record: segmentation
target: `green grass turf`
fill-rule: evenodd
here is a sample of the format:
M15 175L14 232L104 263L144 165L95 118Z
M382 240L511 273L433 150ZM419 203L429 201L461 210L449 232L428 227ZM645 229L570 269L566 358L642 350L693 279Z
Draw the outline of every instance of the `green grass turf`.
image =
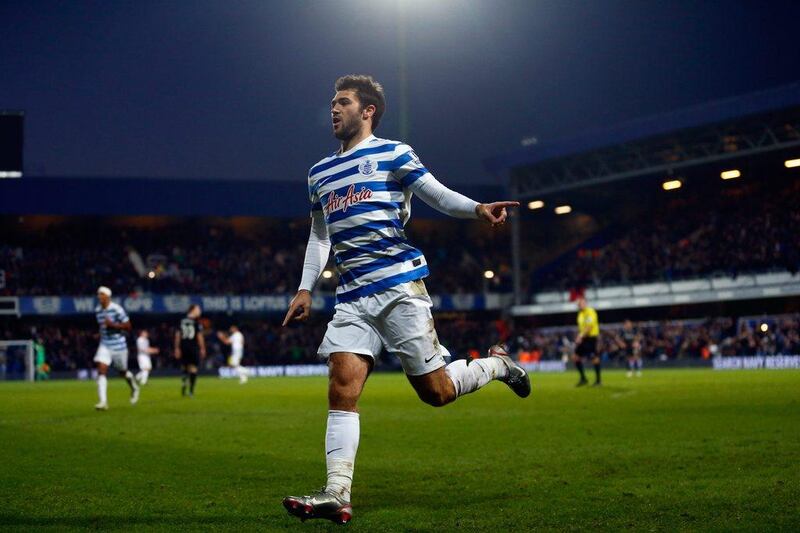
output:
M608 372L603 389L573 389L575 375L534 375L534 394L522 401L497 382L440 410L422 404L401 375L375 375L369 380L361 404L362 433L354 483L354 521L346 527L352 531L549 530L800 530L800 371L755 371L721 372L686 370L646 372L642 379L627 379L621 372ZM283 495L304 493L324 485L325 378L255 378L246 386L213 378L200 379L195 400L180 399L177 379L155 379L144 389L139 406L128 405L126 385L117 377L109 383L110 411L94 413L95 387L92 382L9 383L0 385L0 528L67 530L91 529L180 530L330 530L342 527L314 520L303 524L286 514L280 503Z

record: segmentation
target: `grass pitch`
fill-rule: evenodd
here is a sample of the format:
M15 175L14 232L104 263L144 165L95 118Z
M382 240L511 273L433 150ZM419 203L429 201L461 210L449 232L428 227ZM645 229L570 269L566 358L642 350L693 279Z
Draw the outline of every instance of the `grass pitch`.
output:
M374 375L368 382L361 404L361 439L353 488L354 521L345 527L354 531L547 530L800 530L800 372L794 371L647 371L642 379L628 379L620 372L608 372L603 389L573 389L575 375L533 375L534 394L523 401L497 382L440 410L421 404L402 375ZM240 387L234 380L199 379L196 399L182 399L177 379L154 379L145 387L139 406L129 406L125 383L116 378L109 382L110 411L94 413L95 387L92 382L9 383L0 385L0 528L67 530L104 529L166 530L335 530L341 526L317 521L302 523L287 515L280 503L285 494L304 493L324 485L325 378L263 378Z

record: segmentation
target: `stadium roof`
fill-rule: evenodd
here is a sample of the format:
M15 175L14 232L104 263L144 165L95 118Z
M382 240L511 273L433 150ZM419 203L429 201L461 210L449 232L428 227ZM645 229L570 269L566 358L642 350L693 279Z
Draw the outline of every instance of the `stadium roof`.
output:
M485 160L485 166L494 175L510 174L512 191L517 198L553 192L699 164L745 156L800 145L800 81L785 86L708 103L677 111L640 119L604 129L589 131L576 137L541 144Z

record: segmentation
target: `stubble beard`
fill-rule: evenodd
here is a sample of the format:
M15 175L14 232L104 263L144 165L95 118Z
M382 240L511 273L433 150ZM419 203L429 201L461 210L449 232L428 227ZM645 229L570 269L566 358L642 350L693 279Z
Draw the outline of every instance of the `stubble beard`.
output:
M341 141L348 141L358 134L358 127L356 123L348 123L343 118L340 129L337 133L335 130L334 134L337 139Z

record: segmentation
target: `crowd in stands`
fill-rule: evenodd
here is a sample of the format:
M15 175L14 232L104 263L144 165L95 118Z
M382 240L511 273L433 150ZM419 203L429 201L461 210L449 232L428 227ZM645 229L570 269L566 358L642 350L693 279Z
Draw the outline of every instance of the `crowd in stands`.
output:
M307 228L299 224L286 224L266 237L262 232L239 234L229 226L187 221L158 228L144 228L106 224L100 219L93 222L57 224L40 231L13 236L0 245L0 265L5 271L5 293L18 295L93 294L99 285L109 286L119 292L188 293L222 294L227 293L247 294L287 292L300 276Z
M309 228L307 220L265 220L244 231L213 221L181 221L155 228L112 224L105 219L99 218L50 225L37 231L9 232L0 239L0 265L5 281L0 287L0 295L92 295L99 285L109 286L118 293L147 292L161 294L277 294L292 293L296 290L301 274ZM453 239L454 224L425 224L424 220L418 230L409 228L410 241L424 251L439 293L480 292L487 288L500 293L511 290L511 270L507 263L497 262L498 258L507 258L508 237L504 234L476 231L468 245ZM328 266L334 276L320 280L320 290L335 292L337 277L331 261ZM487 268L496 272L494 279L486 280L482 274Z
M717 356L780 355L800 355L800 314L736 320L729 317L722 317L699 320L673 320L634 323L643 358L665 360L700 358L707 359ZM533 358L555 359L572 354L575 328L571 326L523 330L517 333L511 343L514 351L531 353ZM620 359L626 357L622 337L622 324L603 325L598 349L609 359Z
M800 266L800 184L796 179L782 190L766 186L743 186L726 191L710 205L707 194L700 194L671 202L622 227L608 228L607 233L612 234L605 245L594 248L580 247L561 260L557 269L544 269L544 273L534 277L533 286L539 289L554 288L595 287L614 284L672 280L715 274L735 277L741 273L779 269L796 273Z
M270 294L294 292L300 278L309 226L307 220L251 219L246 225L220 219L174 219L156 225L101 217L64 219L34 230L6 216L0 246L1 295L90 295L101 284L120 292L231 294ZM707 192L682 195L645 211L638 219L610 223L590 240L605 244L578 247L549 265L534 270L528 285L534 290L601 286L610 284L663 281L716 274L735 276L743 272L782 269L797 273L800 264L800 180L777 188L755 183L723 189L712 201ZM505 292L512 291L508 226L491 231L479 222L414 220L406 230L412 243L424 251L431 270L430 285L434 293ZM322 281L321 289L332 293L338 280L331 265L333 276ZM493 270L494 278L484 279L485 270Z
M757 319L718 318L699 320L673 320L633 323L641 344L641 356L646 360L707 359L717 356L748 355L800 355L800 314L761 317ZM521 324L515 325L500 318L493 320L461 313L437 319L436 327L440 342L457 358L483 357L488 347L499 342L505 343L514 357L525 361L554 360L571 355L574 347L575 326L528 328ZM237 323L246 338L244 365L319 363L316 351L325 331L326 319L318 316L307 323L296 327L282 328L277 320L257 320L249 318ZM40 339L45 348L47 362L53 371L67 371L91 367L97 344L96 326L90 322L66 324L62 321L42 323L10 321L0 326L1 338L29 338ZM128 344L133 366L135 359L134 338L140 328L149 330L152 346L160 348L161 354L154 358L156 368L178 368L178 363L173 357L173 336L177 321L151 320L145 322L137 321ZM218 341L215 332L230 326L230 318L205 318L208 353L206 368L224 367L229 349ZM622 324L608 324L602 330L599 349L608 361L623 360ZM380 362L385 366L398 367L399 363L395 357L385 353Z

